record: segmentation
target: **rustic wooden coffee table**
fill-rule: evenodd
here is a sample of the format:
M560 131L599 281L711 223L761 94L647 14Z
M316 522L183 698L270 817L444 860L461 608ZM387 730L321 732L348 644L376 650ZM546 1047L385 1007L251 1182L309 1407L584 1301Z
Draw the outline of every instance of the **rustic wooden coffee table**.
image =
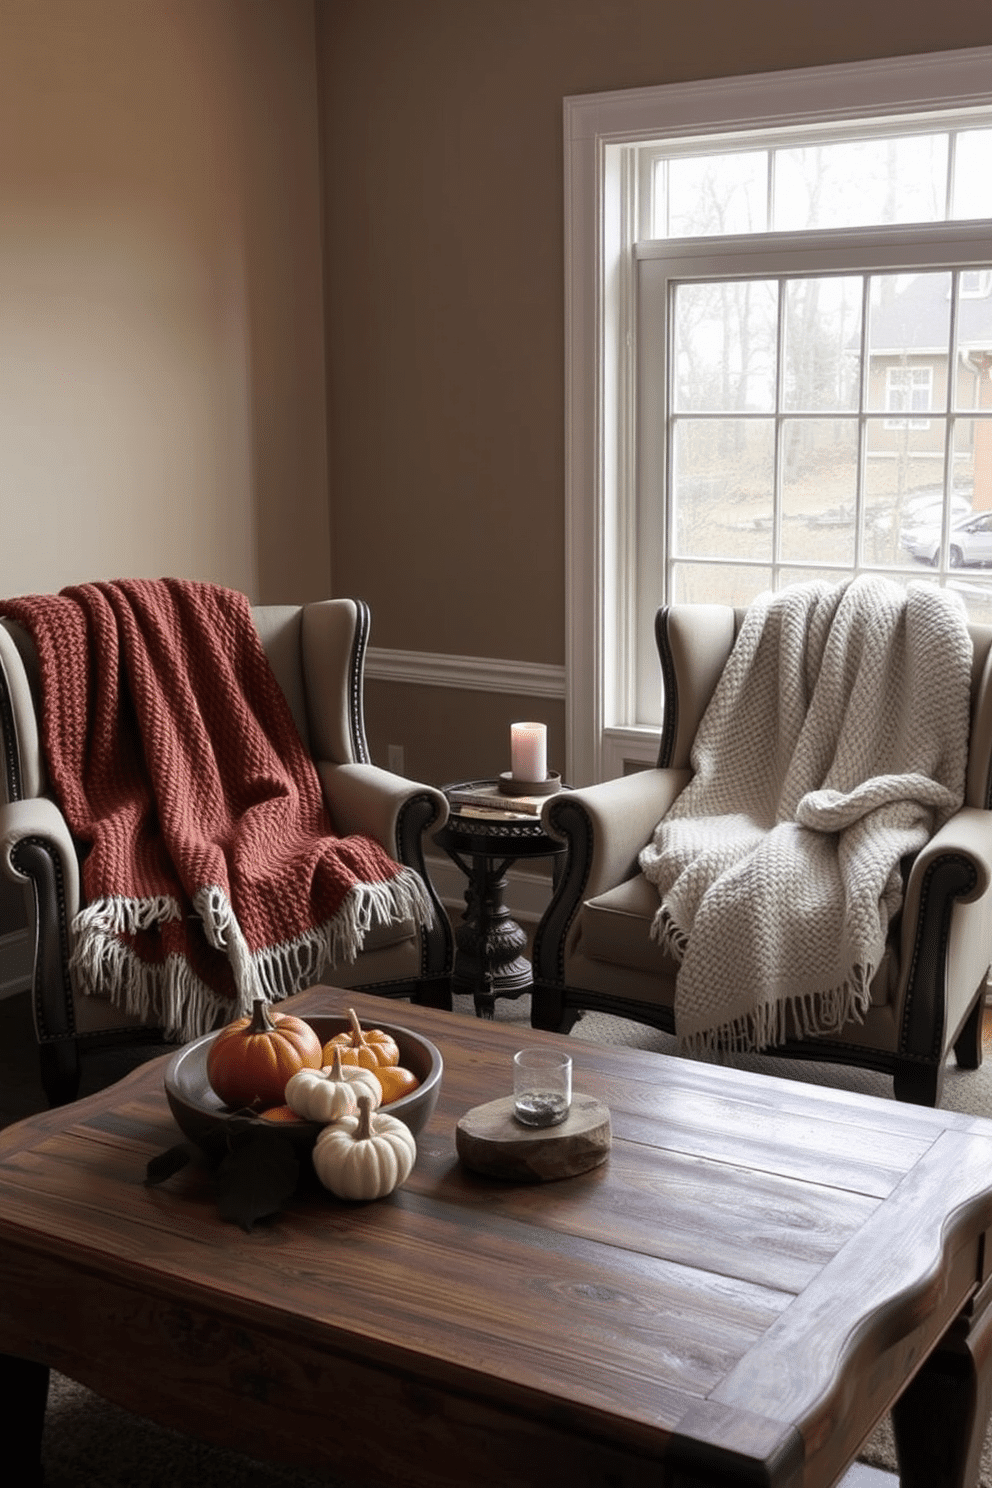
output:
M557 1184L509 1185L464 1171L455 1153L454 1126L466 1109L508 1092L513 1049L556 1037L346 992L316 989L295 999L294 1012L358 1010L364 1022L399 1021L432 1037L446 1058L442 1095L408 1183L387 1200L352 1206L311 1190L251 1234L219 1220L208 1172L188 1167L159 1188L144 1185L146 1162L178 1139L162 1090L163 1061L155 1061L110 1090L0 1133L0 1349L6 1354L2 1417L7 1461L15 1461L51 1365L132 1410L215 1442L377 1487L507 1488L511 1485L770 1485L774 1488L824 1488L839 1481L877 1420L895 1402L905 1485L971 1485L988 1407L987 1234L992 1223L992 1123L572 1040L576 1087L611 1108L614 1142L606 1165Z

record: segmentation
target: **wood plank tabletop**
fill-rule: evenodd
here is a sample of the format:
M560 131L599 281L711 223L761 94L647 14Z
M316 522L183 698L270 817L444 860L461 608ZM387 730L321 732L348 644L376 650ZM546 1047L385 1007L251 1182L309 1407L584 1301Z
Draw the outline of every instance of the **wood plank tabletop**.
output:
M206 1164L187 1167L158 1187L145 1184L146 1163L181 1138L163 1096L164 1056L102 1093L0 1132L0 1350L50 1364L129 1408L228 1445L344 1475L415 1485L656 1482L663 1461L679 1484L715 1483L723 1471L765 1474L738 1480L823 1488L837 1480L877 1421L984 1280L984 1234L992 1224L992 1123L570 1038L575 1088L603 1102L611 1112L613 1144L605 1165L561 1182L514 1185L467 1171L455 1154L455 1125L466 1110L510 1092L513 1051L559 1037L334 989L313 989L284 1006L297 1014L338 1013L353 1005L365 1024L398 1023L431 1037L446 1061L440 1097L408 1181L384 1201L351 1205L306 1182L282 1212L247 1232L218 1218L213 1177ZM370 1441L326 1427L329 1410L340 1421L393 1420Z

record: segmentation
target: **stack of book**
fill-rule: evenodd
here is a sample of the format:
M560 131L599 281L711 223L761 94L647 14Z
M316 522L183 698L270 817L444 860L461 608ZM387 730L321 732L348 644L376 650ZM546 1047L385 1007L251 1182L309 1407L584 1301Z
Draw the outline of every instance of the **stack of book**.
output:
M488 818L506 818L523 816L538 817L548 796L508 796L498 783L452 788L445 791L450 805L458 815L477 815Z

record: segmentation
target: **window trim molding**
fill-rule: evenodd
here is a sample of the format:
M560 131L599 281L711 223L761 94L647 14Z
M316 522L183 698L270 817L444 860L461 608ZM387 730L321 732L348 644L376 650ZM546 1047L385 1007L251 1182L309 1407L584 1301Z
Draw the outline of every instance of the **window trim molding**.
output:
M992 106L992 46L569 97L563 100L564 160L564 210L566 678L567 772L572 785L604 779L618 754L607 742L620 667L617 573L619 467L625 453L618 425L619 387L633 373L630 328L620 325L620 223L633 209L618 145L687 133L702 135L947 109Z

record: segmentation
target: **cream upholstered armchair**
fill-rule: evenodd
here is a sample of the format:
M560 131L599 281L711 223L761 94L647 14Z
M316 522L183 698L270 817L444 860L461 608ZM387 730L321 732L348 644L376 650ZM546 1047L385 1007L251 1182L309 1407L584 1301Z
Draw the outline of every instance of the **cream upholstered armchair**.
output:
M546 829L567 843L566 859L553 898L535 934L532 1022L542 1028L567 1032L585 1009L605 1010L673 1033L676 964L649 935L658 902L657 891L639 870L638 855L690 777L690 752L699 723L735 642L743 612L722 606L681 604L657 611L656 634L664 686L663 719L658 767L552 797L542 812ZM972 711L965 803L909 865L902 911L890 927L887 952L872 982L872 1002L863 1023L848 1022L836 1038L791 1039L776 1051L784 1055L866 1067L892 1074L897 1099L939 1105L946 1059L953 1048L960 1066L975 1069L982 1060L982 1007L992 948L992 627L973 625Z
M370 622L368 606L347 598L303 605L255 607L252 613L271 665L287 699L301 736L316 762L331 816L339 833L363 832L378 841L394 859L418 871L435 906L433 924L424 930L411 920L372 926L356 959L327 969L327 981L450 1008L451 927L425 872L423 836L445 824L448 803L442 793L372 765L364 729L363 681ZM0 621L0 735L4 778L0 790L0 853L8 877L30 887L35 935L32 998L44 1090L53 1106L74 1098L80 1079L80 1051L120 1041L146 1041L153 1032L105 999L75 993L68 968L71 923L81 904L77 851L64 818L48 790L39 735L37 659L26 631L8 620Z

